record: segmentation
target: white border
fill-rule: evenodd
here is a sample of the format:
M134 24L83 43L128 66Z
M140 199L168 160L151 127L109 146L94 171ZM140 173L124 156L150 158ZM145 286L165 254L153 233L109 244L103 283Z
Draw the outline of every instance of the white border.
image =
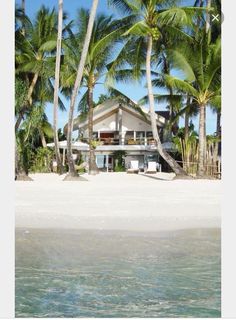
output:
M1 178L1 216L0 226L1 227L0 236L0 317L5 318L14 318L14 161L14 86L14 4L13 0L6 1L1 1L0 8L0 19L1 47L0 70L1 106L0 126L1 148L0 168Z
M236 1L228 0L222 0L222 11L224 15L224 21L222 25L222 29L223 33L222 38L223 47L222 54L223 52L222 66L223 72L222 76L223 82L222 86L223 96L222 128L223 144L223 190L222 213L222 317L227 318L232 317L236 318L236 301L235 297L236 279L236 261L235 257L236 233L236 210L235 206L236 192L236 188L235 184L236 180L235 160L235 130L236 108L235 94L236 92L236 83L235 79L236 73L236 43L235 39L236 15Z
M0 16L1 50L0 68L1 72L1 109L0 126L1 148L1 189L0 256L1 260L0 267L0 318L14 318L14 201L14 116L14 17L14 0L9 0L0 2ZM222 303L222 317L226 318L230 318L236 317L236 308L234 287L236 289L236 262L235 258L236 230L235 190L236 172L234 159L235 147L235 131L236 105L234 93L236 92L236 83L235 79L236 67L236 48L235 31L236 1L228 0L222 0L224 18L222 39L223 43L223 115L222 119L223 127L223 187L224 199L222 203Z

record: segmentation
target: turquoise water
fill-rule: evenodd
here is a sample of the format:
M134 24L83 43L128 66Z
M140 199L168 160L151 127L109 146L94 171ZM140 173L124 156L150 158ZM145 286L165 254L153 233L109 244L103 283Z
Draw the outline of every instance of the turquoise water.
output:
M15 309L16 317L217 317L221 316L220 306L221 292L220 283L221 279L220 270L220 230L210 229L193 230L173 232L141 233L93 231L31 230L26 231L17 229L16 234L16 305Z

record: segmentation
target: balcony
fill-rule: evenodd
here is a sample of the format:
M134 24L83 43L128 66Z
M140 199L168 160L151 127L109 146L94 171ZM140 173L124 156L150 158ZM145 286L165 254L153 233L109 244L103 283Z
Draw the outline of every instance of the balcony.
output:
M117 138L94 138L93 141L97 141L99 145L140 145L151 146L155 145L155 141L152 136L147 138L136 138L138 139L124 138L119 139ZM87 143L90 141L86 138L81 138L81 141Z
M121 132L117 131L106 131L101 132L93 132L93 140L98 142L99 145L109 146L109 145L113 146L118 145L122 146L126 145L133 146L137 145L142 146L155 146L156 144L151 131L125 131ZM81 138L81 141L88 143L88 138Z

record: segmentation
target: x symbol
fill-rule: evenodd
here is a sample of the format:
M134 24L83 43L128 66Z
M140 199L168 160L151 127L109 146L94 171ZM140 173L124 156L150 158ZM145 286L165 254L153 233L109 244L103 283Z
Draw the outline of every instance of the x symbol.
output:
M212 14L212 18L213 16L212 22L216 20L218 23L219 21L219 14L216 15Z

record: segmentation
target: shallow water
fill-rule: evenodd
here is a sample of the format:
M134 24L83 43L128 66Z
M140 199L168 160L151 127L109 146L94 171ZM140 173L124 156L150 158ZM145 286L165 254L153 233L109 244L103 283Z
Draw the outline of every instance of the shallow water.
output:
M221 292L220 283L220 230L210 229L148 233L136 233L132 232L43 230L30 229L26 230L16 229L16 317L217 317L221 316L220 307Z

